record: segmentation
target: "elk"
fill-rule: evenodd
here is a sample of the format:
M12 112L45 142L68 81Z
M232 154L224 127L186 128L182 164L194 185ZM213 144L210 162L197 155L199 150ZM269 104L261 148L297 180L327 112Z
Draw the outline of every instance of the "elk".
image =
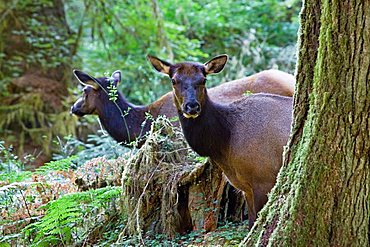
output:
M267 193L272 189L282 163L283 146L287 143L292 117L292 97L261 93L251 95L228 104L221 103L219 98L211 98L206 87L206 75L217 73L222 71L228 59L227 55L220 55L203 64L194 62L185 62L173 64L152 56L147 55L148 59L156 70L169 76L172 82L175 103L183 132L186 139L191 148L200 155L209 157L213 162L221 168L231 184L238 189L244 192L247 203L249 226L252 227L259 211L267 201Z
M71 108L71 113L81 117L85 115L93 114L97 114L103 126L110 135L117 141L127 144L138 139L144 140L145 134L150 128L151 121L145 117L148 112L154 118L160 115L164 115L169 118L177 116L177 110L173 102L173 96L172 91L166 94L151 104L146 106L137 106L128 102L119 91L117 94L117 98L115 102L109 99L109 86L117 87L121 80L121 71L114 71L110 77L102 77L96 78L88 74L78 70L74 70L73 73L80 83L85 86L83 89L83 94L74 104ZM242 97L244 92L249 91L254 93L263 92L275 93L288 96L292 96L294 92L295 79L291 74L276 70L265 70L254 75L237 80L224 83L208 90L210 97L215 99L220 102L230 102L238 99ZM173 123L178 126L178 122ZM137 143L140 146L142 142Z

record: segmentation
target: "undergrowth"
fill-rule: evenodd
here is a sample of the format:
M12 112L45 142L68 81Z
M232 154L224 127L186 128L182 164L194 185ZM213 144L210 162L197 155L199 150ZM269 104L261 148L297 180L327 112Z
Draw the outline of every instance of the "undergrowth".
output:
M70 137L60 142L62 151L50 162L32 172L24 170L24 162L13 154L12 148L7 148L0 142L0 241L0 246L136 246L140 245L151 246L235 246L247 235L246 226L228 223L212 232L193 231L185 235L173 234L164 234L173 228L172 224L178 224L177 219L174 215L177 203L177 181L191 183L203 167L197 163L205 163L205 159L195 155L182 142L181 133L171 129L166 121L159 119L160 123L148 138L148 143L139 150L127 150L103 134L90 136L89 143L84 143ZM136 214L147 211L139 211L143 205L161 212L157 220L165 231L161 233L147 228L139 229L140 224L134 228L143 234L130 234L128 230ZM139 203L130 207L124 206L125 199L134 200L127 194L122 193L129 188L136 188L141 182L147 185L143 191L138 191ZM134 164L143 166L145 162L150 172L153 168L154 175L149 178L137 171ZM121 181L122 171L129 166L130 162L133 166L131 175L125 177L123 191ZM153 205L159 201L153 201L153 187L161 195L157 200L162 201L161 210ZM137 175L140 179L136 183L132 178ZM159 184L163 184L163 189L159 189ZM166 126L169 132L163 132ZM157 167L150 166L157 163Z
M239 244L246 236L248 232L247 222L237 224L229 222L226 222L224 225L219 227L213 232L206 233L204 230L197 231L193 231L189 233L183 235L177 234L176 238L170 239L164 234L158 234L154 235L149 233L141 239L137 236L128 237L118 244L113 246L161 246L165 247L169 246L173 247L188 246L239 246Z
M27 171L24 171L24 167L26 162L32 161L33 158L30 156L26 156L25 155L23 163L13 152L14 151L12 146L8 147L4 146L4 141L0 141L0 184L1 186L4 182L2 181L7 181L7 183L18 182L23 180L26 178L30 177L31 173Z
M87 141L84 142L72 136L67 136L62 139L58 139L58 144L60 148L59 152L54 154L52 158L56 160L66 158L72 155L76 155L76 159L75 162L77 166L80 166L89 160L98 157L104 157L110 159L115 159L131 150L121 145L106 133L105 131L99 130L96 134L92 134L88 135Z
M103 188L70 194L64 196L43 206L47 210L45 215L41 220L27 226L22 232L25 239L25 243L31 246L59 245L62 244L63 246L78 242L81 242L91 237L95 230L102 226L110 219L118 214L117 207L117 202L121 192L121 187L107 187Z
M109 177L112 172L116 172L120 170L112 166L120 167L120 161L116 162L101 158L97 161L91 160L87 163L87 168L81 172L70 168L76 167L75 161L80 157L73 156L49 162L34 171L24 171L24 164L13 152L12 148L5 148L2 142L0 142L0 226L0 246L51 246L82 245L89 243L110 243L115 241L122 229L125 218L125 214L119 211L121 186L108 186L101 188L96 188L81 192L76 180L89 170L100 166L99 179L103 180L107 173Z

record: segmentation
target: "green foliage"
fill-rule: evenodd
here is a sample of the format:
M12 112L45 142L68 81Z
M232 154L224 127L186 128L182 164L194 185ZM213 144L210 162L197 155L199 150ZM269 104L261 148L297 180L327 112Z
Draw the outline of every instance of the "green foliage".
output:
M4 146L4 142L0 140L0 181L3 181L7 183L19 182L24 180L30 177L31 176L31 172L25 171L23 171L25 163L27 163L27 161L32 161L34 157L28 156L24 157L24 161L23 162L12 152L14 151L11 145L9 148L8 148Z
M97 157L105 157L108 159L115 159L129 151L129 149L121 145L117 142L105 132L100 130L97 134L93 135L94 134L89 135L86 142L81 141L72 136L66 136L63 141L59 139L59 151L53 155L53 160L58 160L66 158L68 159L72 154L74 158L73 159L74 161L79 167L87 161Z
M5 183L9 183L20 182L30 178L32 174L30 171L17 171L19 172L14 171L10 171L8 172L0 173L0 181L4 181Z
M81 178L82 174L69 169L77 156L72 156L67 158L50 162L32 172L25 172L20 169L16 172L23 174L22 179L13 179L13 173L4 172L0 174L5 180L0 182L0 207L1 214L0 231L7 234L0 237L0 244L10 243L11 245L36 246L63 245L71 243L78 243L87 239L91 239L105 243L110 243L115 241L122 229L125 218L124 212L118 212L118 208L121 191L121 187L110 187L84 192L76 192L77 187L76 178ZM18 162L18 158L11 154L10 150L0 145L2 153L1 159L10 162ZM96 240L96 236L104 232L104 236L99 237L100 240ZM94 163L93 166L87 169L94 169ZM109 172L105 170L99 173Z
M114 86L114 81L111 81L109 87L108 85L108 90L109 100L115 102L117 100L118 96L118 91L115 85Z
M244 222L241 224L237 224L226 222L225 225L219 227L213 232L206 233L204 230L193 231L187 234L183 235L178 235L174 238L170 239L166 236L162 234L154 234L150 232L146 233L145 238L141 239L137 236L130 237L126 237L120 244L122 246L135 246L143 244L146 246L210 246L238 246L240 242L244 239L248 232L247 227L248 223Z
M207 241L212 242L224 242L223 246L235 246L239 244L246 236L248 232L247 227L248 229L248 222L244 222L241 224L237 224L230 222L226 222L223 226L219 227L216 231L211 233L209 237L208 235Z
M265 69L273 67L290 72L294 72L295 60L295 45L297 37L298 23L297 19L301 1L296 0L280 1L273 0L257 1L240 0L226 1L215 1L209 0L200 2L191 0L166 0L152 1L146 0L118 2L111 0L91 4L90 0L83 3L76 1L67 3L67 13L70 26L76 30L83 24L85 28L81 38L81 45L78 52L83 62L83 69L99 75L108 68L112 70L121 69L124 75L120 88L129 99L136 103L147 103L156 99L161 95L170 90L170 85L166 78L154 72L145 58L145 54L153 54L171 62L175 61L190 60L204 62L212 56L223 53L228 53L232 57L225 71L221 76L210 78L209 85L214 85L222 81L235 79Z
M111 203L119 197L121 193L121 188L117 187L107 187L99 189L69 194L49 203L45 206L46 210L45 216L41 220L27 226L23 231L24 236L31 246L45 246L62 244L63 246L70 244L86 237L92 229L96 227L94 224L99 223L97 219L93 220L102 209L108 209ZM113 214L113 212L104 212L105 215Z
M51 171L67 171L71 166L72 161L76 159L78 157L76 156L72 156L67 158L49 162L44 164L44 165L36 169L36 174L40 174L43 175Z
M13 143L17 148L19 155L26 151L35 151L35 157L41 153L40 159L48 158L53 150L52 139L58 136L74 133L75 124L71 118L67 118L60 101L62 97L66 95L62 85L68 85L65 73L71 63L71 52L73 44L76 40L72 31L65 25L63 4L59 1L51 0L34 1L28 0L21 1L11 0L0 3L1 20L0 29L1 35L0 43L0 138L5 139L7 143Z
M24 146L31 140L33 145L42 147L45 155L49 155L53 150L52 139L59 135L62 136L70 134L75 132L76 121L65 111L57 113L50 109L50 105L44 101L43 96L39 93L29 92L31 93L16 94L6 97L0 98L0 103L3 103L0 107L0 136L4 136L9 143L15 143L18 147L19 154L24 152ZM8 103L13 101L13 104Z
M21 76L24 72L25 67L31 67L42 68L46 70L51 69L59 68L64 65L70 63L70 52L72 44L75 42L75 37L68 29L59 18L63 18L61 10L58 6L57 1L50 0L36 1L26 0L22 1L10 0L3 3L0 7L1 13L5 13L1 17L3 21L0 26L0 31L5 35L0 41L0 66L3 70L0 74L0 79L3 83L2 86L8 84L12 78ZM1 90L1 93L6 93L6 91ZM2 44L7 41L9 44Z
M14 153L13 155L13 149L11 145L8 149L4 145L4 141L0 141L0 172L7 170L9 171L13 169L17 169L17 170L21 168L23 164L22 163Z

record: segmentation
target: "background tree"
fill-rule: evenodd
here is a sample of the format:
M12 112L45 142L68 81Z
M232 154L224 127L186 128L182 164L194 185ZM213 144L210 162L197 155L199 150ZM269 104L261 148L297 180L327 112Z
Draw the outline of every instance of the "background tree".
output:
M306 0L301 13L301 25L297 74L298 82L294 110L293 130L285 156L284 165L279 175L277 183L270 196L268 203L260 214L259 219L245 241L244 245L251 246L369 246L370 190L370 137L369 133L370 101L370 28L370 3L366 1L330 1Z
M1 17L0 31L2 35L0 42L0 78L1 84L0 105L0 138L16 145L19 154L28 153L32 154L40 159L39 164L50 159L51 150L50 146L57 136L63 136L73 132L75 126L72 119L68 117L67 109L63 102L63 98L68 95L68 82L70 78L72 54L71 49L74 42L74 36L66 22L63 2L59 0L45 0L43 1L1 1L0 6Z

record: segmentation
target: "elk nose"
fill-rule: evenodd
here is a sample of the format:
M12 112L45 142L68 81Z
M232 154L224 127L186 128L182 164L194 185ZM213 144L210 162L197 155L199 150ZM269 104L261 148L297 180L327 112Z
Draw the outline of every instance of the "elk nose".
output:
M75 105L72 105L70 109L70 114L74 114L76 111Z
M77 109L75 106L76 105L72 105L70 109L70 115L76 114L74 115L79 115L78 107Z
M200 113L201 107L199 103L197 102L190 102L185 105L185 111L186 113L191 115L195 115L199 113Z

